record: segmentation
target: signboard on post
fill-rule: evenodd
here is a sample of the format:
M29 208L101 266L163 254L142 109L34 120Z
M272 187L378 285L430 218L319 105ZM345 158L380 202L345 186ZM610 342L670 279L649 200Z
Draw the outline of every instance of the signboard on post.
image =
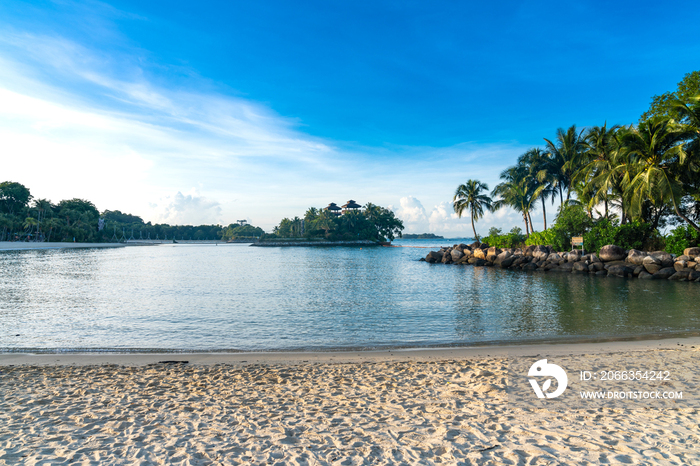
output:
M581 237L573 237L571 243L572 241L572 249L575 249L577 245L578 246L581 246L582 250L582 252L584 252L584 248L583 237L579 236Z

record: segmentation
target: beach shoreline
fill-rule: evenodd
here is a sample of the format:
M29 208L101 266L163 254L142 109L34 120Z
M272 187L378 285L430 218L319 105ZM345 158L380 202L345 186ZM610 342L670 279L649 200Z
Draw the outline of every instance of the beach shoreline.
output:
M147 354L0 354L0 463L163 464L298 464L310 465L439 464L489 465L504 464L695 464L700 462L698 410L694 405L663 408L639 404L626 408L593 406L584 409L567 406L546 410L529 391L525 405L508 399L509 358L521 356L532 360L546 358L572 369L575 362L596 360L614 366L626 360L652 367L672 364L674 372L695 370L700 337L597 343L326 353ZM695 393L700 387L697 378L681 387Z
M34 353L14 352L0 353L0 366L13 365L93 365L108 364L140 366L157 363L163 360L185 360L192 364L208 365L223 364L267 364L340 363L421 361L457 359L506 357L510 356L523 357L538 355L548 355L552 356L594 354L610 352L621 353L666 349L672 349L679 345L700 347L700 336L679 336L667 338L594 342L544 343L459 347L415 348L347 351L231 352L150 352L146 353L113 351L107 352Z

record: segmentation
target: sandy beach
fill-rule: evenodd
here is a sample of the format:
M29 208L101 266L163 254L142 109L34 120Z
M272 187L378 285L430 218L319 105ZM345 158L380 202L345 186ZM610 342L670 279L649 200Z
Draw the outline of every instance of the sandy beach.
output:
M0 464L523 464L700 464L700 419L697 408L606 408L553 410L516 405L507 399L507 358L515 356L549 357L570 365L582 358L628 359L669 364L676 370L694 370L700 353L700 337L651 341L341 353L137 354L0 354ZM697 390L698 385L684 386L685 390Z

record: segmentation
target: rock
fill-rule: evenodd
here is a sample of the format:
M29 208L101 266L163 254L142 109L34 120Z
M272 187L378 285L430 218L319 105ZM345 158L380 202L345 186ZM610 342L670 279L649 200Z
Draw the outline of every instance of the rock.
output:
M573 268L576 263L572 262L567 262L554 269L555 270L563 271L567 272L571 272Z
M472 256L473 252L469 249L465 249L461 252L463 252L463 257L466 257L467 259Z
M596 254L591 254L590 262L595 263L601 262L599 258Z
M616 261L608 262L604 263L604 268L608 271L610 267L615 266L621 265L622 266L630 266L628 265L630 264L625 261L619 260L621 261Z
M426 259L424 258L420 258L419 261L426 261Z
M628 254L627 257L627 261L632 264L639 266L641 266L645 257L647 257L646 253L642 251L634 249L631 249Z
M700 279L700 272L698 271L692 270L694 271L689 272L688 276L688 280L691 281L695 281L699 279Z
M662 268L657 272L653 274L654 278L657 279L667 279L676 273L675 269L672 267L666 267Z
M589 272L588 267L583 261L573 262L573 268L572 272L577 273L587 273Z
M516 257L511 255L511 256L500 261L498 265L502 268L508 268L513 264L516 259Z
M689 273L680 271L675 273L668 278L668 280L680 281L684 281L688 279L688 274Z
M686 266L687 262L684 260L679 260L674 263L673 267L676 271L680 271L686 268Z
M478 248L473 251L473 257L477 259L485 260L486 258L486 256L484 250L480 248Z
M469 248L472 250L479 248L481 243L477 241L469 245Z
M654 279L654 276L651 274L645 271L641 271L638 277L640 279Z
M528 262L523 268L523 270L528 271L533 271L537 269L538 267L535 262Z
M696 268L698 263L694 261L687 261L689 262L685 265L689 268L693 268L694 269Z
M700 256L700 247L689 247L691 248L686 248L684 251L684 255L689 256L693 258Z
M450 263L452 262L452 258L451 253L448 249L448 251L444 253L441 262L447 264L445 263Z
M608 276L628 277L632 277L634 270L626 265L614 265L607 268Z
M617 261L624 260L626 256L626 251L622 248L618 246L614 245L607 245L602 247L598 256L600 260L604 262Z
M608 272L606 270L603 270L596 272L595 276L607 276Z
M462 258L464 255L464 253L458 249L453 249L451 252L451 254L453 262L455 262Z
M486 259L491 262L494 262L495 260L502 251L501 249L494 247L490 247L486 252Z
M468 261L469 264L476 266L482 266L487 262L483 259L474 257L471 257Z
M554 252L549 254L546 260L549 261L557 261L561 260L561 256L557 253Z
M678 261L683 260L681 261L686 261L686 262L691 260L691 257L686 255L682 255L675 258L674 261Z
M642 264L648 273L653 274L659 271L662 267L661 261L658 257L654 256L646 256L644 259Z
M431 263L438 262L442 260L443 254L439 252L436 252L432 251L430 252L429 252L425 259L427 263L428 262Z
M600 271L605 269L604 264L601 262L595 262L588 265L589 269L589 270Z
M640 265L639 265L635 267L633 273L634 276L637 277L639 276L641 272L645 271L644 267Z
M489 247L488 243L481 243L480 248L480 249L485 250L487 250L490 246Z
M532 256L537 260L543 260L547 258L549 256L550 252L549 248L546 246L538 245L533 249Z
M650 256L659 259L662 268L673 267L674 260L672 255L667 253L664 251L651 252Z

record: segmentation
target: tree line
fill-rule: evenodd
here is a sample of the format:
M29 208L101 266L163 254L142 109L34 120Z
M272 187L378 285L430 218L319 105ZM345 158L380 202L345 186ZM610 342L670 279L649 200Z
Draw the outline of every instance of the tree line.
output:
M16 182L7 181L0 184L0 241L105 242L118 242L132 240L223 240L246 238L257 238L265 233L261 228L246 224L232 224L227 227L220 225L181 225L155 224L144 222L141 217L117 211L104 210L101 214L92 202L78 198L61 201L55 204L46 199L34 199L28 187Z
M643 114L636 125L603 125L580 129L573 125L565 129L559 128L554 139L544 138L544 146L530 149L518 157L516 164L504 170L500 175L501 182L490 192L487 185L477 180L469 180L457 188L453 200L454 211L461 217L467 210L471 217L474 237L478 239L474 223L488 210L494 211L507 206L522 215L526 240L533 244L561 244L570 241L570 235L582 235L596 228L610 236L624 230L626 236L639 236L634 243L658 242L660 229L678 224L683 235L691 240L700 236L700 108L700 70L686 75L674 91L655 96L648 111ZM580 230L563 232L557 224L547 229L547 201L557 205L557 223L579 219L568 226ZM531 212L541 206L545 231L534 232Z
M355 240L390 241L400 236L404 227L402 221L396 217L391 210L367 202L362 210L350 210L341 215L337 215L328 210L311 207L307 210L303 218L295 217L291 219L285 218L273 230L273 234L265 237L278 238L322 238L333 241L340 240L350 241Z

